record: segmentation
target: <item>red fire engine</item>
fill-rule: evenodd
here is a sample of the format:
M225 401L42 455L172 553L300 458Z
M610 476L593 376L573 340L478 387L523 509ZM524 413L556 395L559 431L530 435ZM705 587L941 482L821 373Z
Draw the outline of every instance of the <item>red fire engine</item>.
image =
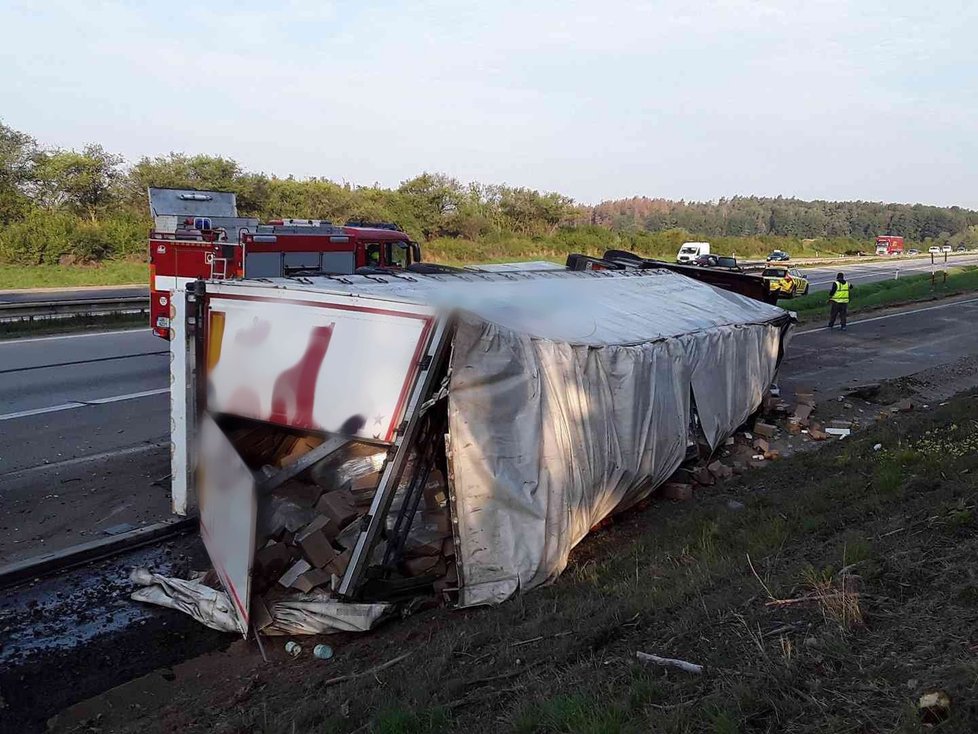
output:
M151 327L156 335L168 339L170 335L170 299L196 279L270 278L310 274L351 274L362 268L402 269L421 260L420 248L403 232L391 225L353 222L341 227L322 220L275 220L259 225L256 219L237 217L234 193L150 188L150 203L155 225L149 240Z

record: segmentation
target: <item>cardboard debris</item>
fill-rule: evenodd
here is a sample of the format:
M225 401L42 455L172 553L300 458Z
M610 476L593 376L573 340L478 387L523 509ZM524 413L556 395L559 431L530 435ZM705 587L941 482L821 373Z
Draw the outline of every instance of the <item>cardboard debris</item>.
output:
M256 551L253 563L253 573L260 585L267 587L275 583L282 575L292 562L292 554L289 548L285 543L270 541L266 546Z
M266 605L262 596L257 594L252 596L251 607L251 622L255 630L259 631L272 624L273 620L272 616Z
M719 461L714 461L707 467L710 472L716 479L721 480L729 478L733 475L733 471L730 467Z
M335 490L323 493L316 504L315 509L320 513L329 517L338 528L343 528L356 518L358 514L353 495L349 490Z
M318 446L322 443L322 439L316 436L308 436L296 440L291 449L287 453L282 455L276 463L280 467L284 467L293 463L314 448Z
M333 520L321 514L312 522L296 534L295 539L296 544L300 547L305 558L316 568L324 568L334 559L337 554L330 541L329 534L324 529L333 524Z
M804 426L808 426L808 420L813 410L812 406L800 402L796 407L792 417Z
M347 549L340 554L336 556L326 569L337 576L341 576L345 573L351 557L351 550Z
M334 539L335 543L343 549L350 549L354 546L361 531L361 521L358 519L351 522L339 532Z
M753 448L762 453L766 452L771 448L767 440L760 438L758 438L753 441Z
M853 421L843 420L831 420L827 424L828 428L837 429L851 429L853 425Z
M849 436L852 430L848 428L841 428L829 427L824 430L826 434L838 436L840 439Z
M816 402L814 394L810 392L796 392L795 397L796 403L808 405L813 408L816 406Z
M447 569L445 559L440 555L434 555L408 559L405 559L401 565L406 574L410 576L419 576L431 574L442 576Z
M292 587L295 582L301 575L313 568L306 560L300 559L293 564L279 579L279 584L287 588Z
M424 488L423 494L425 505L428 510L432 510L444 508L447 504L447 492L446 494L447 483L444 477L440 471L433 470Z
M318 568L313 568L299 576L290 586L302 592L307 593L316 587L328 583L330 580L331 575L328 571Z
M777 430L775 426L773 425L762 422L756 422L754 426L754 432L765 438L773 438L776 434Z

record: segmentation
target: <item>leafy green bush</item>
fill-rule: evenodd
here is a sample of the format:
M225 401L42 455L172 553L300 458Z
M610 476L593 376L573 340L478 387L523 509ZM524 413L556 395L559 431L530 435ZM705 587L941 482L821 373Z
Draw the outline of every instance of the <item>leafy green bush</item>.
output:
M64 211L34 208L23 219L11 223L0 229L0 261L17 265L55 264L67 256L78 262L93 262L145 252L149 226L147 221L131 214L122 213L96 221L81 218Z
M73 237L79 220L75 216L66 212L45 210L34 208L29 211L22 220L11 222L0 231L0 258L6 262L23 265L38 265L48 263L57 263L61 257L71 252Z

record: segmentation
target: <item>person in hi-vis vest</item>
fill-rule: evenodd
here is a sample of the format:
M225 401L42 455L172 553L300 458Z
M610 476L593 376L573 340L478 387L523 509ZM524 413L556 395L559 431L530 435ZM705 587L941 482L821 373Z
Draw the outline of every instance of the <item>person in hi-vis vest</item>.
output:
M841 330L847 330L847 309L850 298L850 285L845 279L844 273L839 272L831 287L828 300L831 305L831 313L828 328L833 328L837 317L840 318Z

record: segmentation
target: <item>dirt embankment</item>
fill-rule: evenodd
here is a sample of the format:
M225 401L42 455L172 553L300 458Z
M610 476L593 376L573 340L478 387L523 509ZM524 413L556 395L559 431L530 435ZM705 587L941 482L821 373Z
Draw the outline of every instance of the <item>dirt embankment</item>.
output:
M64 712L54 726L57 731L466 732L918 731L928 717L942 720L940 731L974 731L978 725L974 685L978 670L978 524L975 513L978 490L978 395L972 392L924 410L900 413L843 441L834 441L698 493L693 503L655 502L596 533L577 550L568 569L553 586L491 609L421 611L365 636L301 640L304 653L294 660L283 651L284 639L267 642L268 663L250 642L149 675ZM640 662L639 651L705 665L702 675ZM944 692L951 706L921 713L916 706L921 694ZM311 656L313 645L324 640L336 648L335 658L324 662Z

